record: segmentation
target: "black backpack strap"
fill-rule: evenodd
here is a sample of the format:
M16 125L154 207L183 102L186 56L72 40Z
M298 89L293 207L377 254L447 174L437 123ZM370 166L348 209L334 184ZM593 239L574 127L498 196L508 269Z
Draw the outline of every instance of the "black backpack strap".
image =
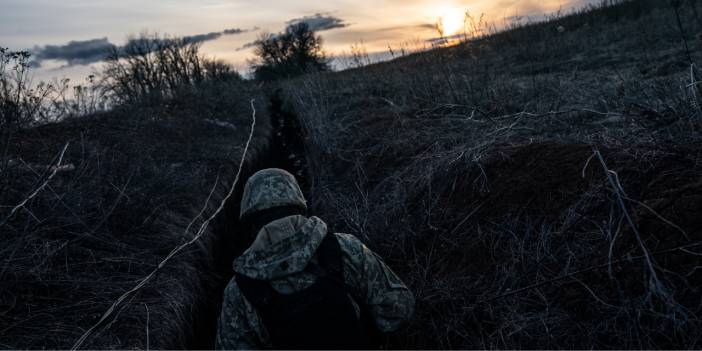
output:
M259 311L266 308L266 307L278 294L271 285L270 282L251 278L235 271L235 278L238 286L244 297Z
M343 271L343 259L342 261L343 252L336 236L332 231L329 231L321 243L317 251L317 257L319 261L319 265L332 277L338 279L342 282L344 282Z
M320 245L317 252L317 257L319 261L319 265L329 274L328 277L344 288L347 293L356 302L360 309L361 314L360 319L361 324L367 334L369 344L374 348L382 344L382 333L377 329L368 305L356 297L351 288L347 285L343 276L343 251L336 235L330 229Z

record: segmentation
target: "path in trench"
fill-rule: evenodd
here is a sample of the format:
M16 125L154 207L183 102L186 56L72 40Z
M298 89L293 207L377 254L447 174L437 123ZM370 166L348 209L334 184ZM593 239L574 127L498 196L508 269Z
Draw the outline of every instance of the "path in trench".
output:
M269 94L269 116L261 116L270 119L272 131L267 152L262 153L258 159L248 161L242 171L242 176L231 199L226 205L225 209L214 225L214 232L220 239L220 244L216 246L217 251L212 253L215 259L216 272L212 272L212 282L205 291L206 305L195 311L193 324L195 328L192 341L188 344L190 349L213 349L218 317L220 313L223 292L233 274L231 264L250 244L242 237L235 234L241 232L238 219L239 207L244 186L248 177L259 170L267 168L282 168L295 175L304 191L307 191L306 165L304 155L304 137L296 115L286 110L279 91Z

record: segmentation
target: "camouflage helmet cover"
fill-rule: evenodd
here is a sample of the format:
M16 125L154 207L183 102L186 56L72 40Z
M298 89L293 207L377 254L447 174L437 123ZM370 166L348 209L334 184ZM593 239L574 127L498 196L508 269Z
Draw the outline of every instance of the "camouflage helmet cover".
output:
M252 213L272 208L284 206L299 206L307 210L306 200L294 176L288 172L281 169L272 168L262 170L256 173L249 178L245 186L242 198L240 212L240 219Z

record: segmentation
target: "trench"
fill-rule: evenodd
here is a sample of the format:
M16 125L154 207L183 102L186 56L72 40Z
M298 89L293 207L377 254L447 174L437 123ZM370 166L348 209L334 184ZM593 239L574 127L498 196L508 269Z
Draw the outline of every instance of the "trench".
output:
M267 168L280 168L294 174L305 193L307 189L307 182L304 147L304 137L297 116L284 106L281 89L268 93L268 116L261 116L270 119L271 133L266 145L257 155L249 155L243 166L241 177L230 200L225 205L225 210L215 219L213 230L217 240L215 247L213 278L206 280L202 306L196 306L193 311L193 331L187 349L214 349L217 323L222 304L223 291L233 275L231 266L234 259L243 253L250 244L243 236L235 234L242 232L238 218L241 198L246 180L257 171Z

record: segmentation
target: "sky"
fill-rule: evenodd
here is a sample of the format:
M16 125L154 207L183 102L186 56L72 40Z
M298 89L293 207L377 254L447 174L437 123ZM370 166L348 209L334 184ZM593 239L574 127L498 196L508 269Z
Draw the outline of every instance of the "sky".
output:
M226 61L243 72L248 68L247 60L253 57L252 49L245 44L253 42L264 32L280 32L288 23L306 21L323 37L325 51L331 56L348 54L352 45L362 45L369 53L387 51L388 47L412 49L419 49L438 34L434 26L440 18L449 35L462 31L464 14L467 11L477 17L483 14L499 27L518 16L539 19L545 14L561 10L566 11L592 3L598 0L331 0L321 1L299 0L0 0L0 46L14 50L29 49L35 54L35 78L42 80L67 77L78 81L100 67L100 61L106 48L123 45L129 36L145 31L184 37L202 43L202 52L211 57Z

